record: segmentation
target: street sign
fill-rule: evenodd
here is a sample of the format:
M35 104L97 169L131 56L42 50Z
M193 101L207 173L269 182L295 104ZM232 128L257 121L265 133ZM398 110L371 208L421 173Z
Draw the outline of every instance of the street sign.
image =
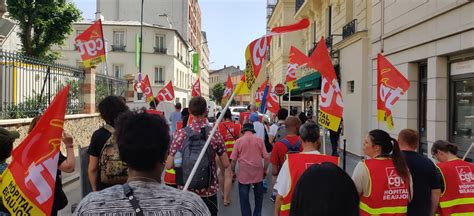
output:
M275 88L275 93L279 96L281 96L285 94L286 86L280 83L276 85Z

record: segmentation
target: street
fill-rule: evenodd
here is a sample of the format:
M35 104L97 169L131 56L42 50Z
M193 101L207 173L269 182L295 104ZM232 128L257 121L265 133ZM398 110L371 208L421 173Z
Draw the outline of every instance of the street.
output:
M71 206L74 204L79 203L81 196L80 181L77 179L63 186L63 189L67 196L69 201L68 205L58 213L62 216L67 216L72 215L71 210ZM231 197L231 204L226 207L223 206L222 193L220 190L219 194L219 215L226 216L240 216L240 207L238 189L238 184L234 183L232 188ZM267 180L269 183L269 188L268 192L264 194L263 204L262 209L262 215L272 215L274 210L274 203L270 199L271 192L270 188L272 188L271 179L271 175L267 176ZM359 160L354 156L347 156L347 170L350 176ZM329 139L327 139L326 151L329 153L331 152L330 144L329 143ZM251 191L250 194L251 205L254 206L253 191ZM79 163L76 163L76 169L75 173L78 173L79 169ZM74 176L74 172L73 174L64 176L62 180L69 178L66 176Z

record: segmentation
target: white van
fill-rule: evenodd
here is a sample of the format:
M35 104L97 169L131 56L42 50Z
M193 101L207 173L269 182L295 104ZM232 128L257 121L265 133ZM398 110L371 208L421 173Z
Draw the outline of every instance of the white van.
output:
M211 101L210 101L206 104L208 104L208 118L209 122L214 122L216 119L217 110L217 106L215 102Z

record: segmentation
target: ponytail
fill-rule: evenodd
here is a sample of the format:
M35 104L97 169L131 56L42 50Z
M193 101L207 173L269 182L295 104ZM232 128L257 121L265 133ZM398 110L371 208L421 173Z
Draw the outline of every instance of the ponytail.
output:
M408 180L409 178L409 172L408 167L403 155L402 155L398 142L394 138L390 138L393 144L392 159L396 170L399 176L405 180Z

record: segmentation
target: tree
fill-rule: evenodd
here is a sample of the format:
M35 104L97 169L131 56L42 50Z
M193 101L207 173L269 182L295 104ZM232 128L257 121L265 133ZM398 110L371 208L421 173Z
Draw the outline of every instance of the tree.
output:
M81 17L81 12L75 7L73 3L67 3L66 0L7 0L7 10L11 19L17 21L20 30L18 34L22 44L22 52L25 54L49 60L54 60L59 58L59 54L50 50L53 45L62 45L66 38L73 30L72 23L78 21Z
M219 83L212 87L212 99L218 104L220 104L224 93L225 88L223 83Z

